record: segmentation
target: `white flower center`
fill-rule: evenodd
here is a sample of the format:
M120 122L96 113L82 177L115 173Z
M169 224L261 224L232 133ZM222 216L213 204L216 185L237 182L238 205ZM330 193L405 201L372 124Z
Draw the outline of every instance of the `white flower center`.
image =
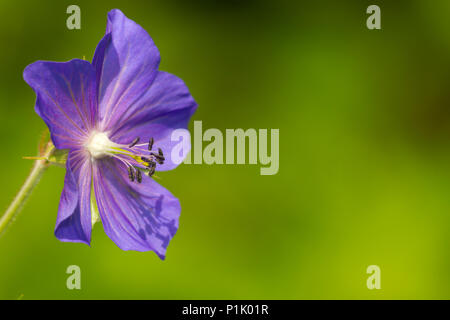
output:
M102 132L93 132L88 140L85 145L85 147L90 153L92 158L98 159L106 156L111 155L112 148L117 148L118 145L111 141L109 139L106 133Z

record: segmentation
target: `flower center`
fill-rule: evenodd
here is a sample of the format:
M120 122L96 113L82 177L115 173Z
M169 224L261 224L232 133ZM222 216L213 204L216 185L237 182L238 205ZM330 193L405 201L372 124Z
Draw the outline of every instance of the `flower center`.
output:
M108 155L113 148L121 147L110 141L106 133L102 132L94 132L90 137L88 141L85 145L85 147L89 152L94 159L99 159L104 157Z
M94 131L91 135L84 146L93 159L100 159L108 156L120 160L127 168L129 179L132 181L136 180L139 184L142 180L142 172L147 173L148 176L152 176L155 172L157 164L162 165L165 159L162 151L159 147L157 152L151 152L154 144L154 139L150 138L148 143L138 144L139 140L139 137L135 139L127 145L118 144L111 141L106 133Z

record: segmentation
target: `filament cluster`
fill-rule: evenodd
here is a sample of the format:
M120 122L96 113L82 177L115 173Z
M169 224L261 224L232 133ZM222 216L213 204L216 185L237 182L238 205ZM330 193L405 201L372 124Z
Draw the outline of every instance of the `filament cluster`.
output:
M126 164L128 172L128 176L131 182L137 181L138 183L142 183L142 171L146 174L151 177L155 173L157 165L161 165L164 163L165 159L162 149L158 147L157 152L152 151L154 142L153 138L149 139L148 143L138 144L141 138L137 137L127 147L122 149L126 153L122 153L114 156L122 160ZM123 159L123 156L131 157L138 165L130 163L127 159Z

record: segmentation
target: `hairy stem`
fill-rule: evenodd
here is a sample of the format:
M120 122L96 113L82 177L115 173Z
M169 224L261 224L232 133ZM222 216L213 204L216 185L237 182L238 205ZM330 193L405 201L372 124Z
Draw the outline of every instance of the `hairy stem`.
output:
M25 203L29 197L35 186L36 186L45 170L48 166L48 161L46 160L52 153L54 149L53 145L50 143L48 143L45 149L42 159L36 160L32 169L29 175L25 181L23 185L14 199L8 208L3 215L0 220L0 236L4 234L4 233L7 228L16 217L23 207Z

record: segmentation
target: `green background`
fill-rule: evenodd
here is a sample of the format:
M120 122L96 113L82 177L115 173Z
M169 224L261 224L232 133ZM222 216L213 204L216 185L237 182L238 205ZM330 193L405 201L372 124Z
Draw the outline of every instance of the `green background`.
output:
M450 299L450 90L450 1L375 1L381 8L382 30L368 30L366 9L373 1L150 1L10 1L0 0L0 137L1 141L0 174L1 179L0 208L6 208L30 170L32 163L20 157L36 154L38 139L45 126L33 110L35 95L22 79L23 68L37 59L63 61L85 56L90 60L98 42L104 34L107 11L117 7L148 31L161 51L161 69L175 74L185 80L200 107L192 120L203 120L203 128L278 128L280 132L280 170L276 176L260 176L259 165L183 165L173 171L160 174L160 182L181 200L182 210L179 230L169 247L166 261L160 261L155 253L122 252L105 234L100 224L94 227L91 246L59 242L53 235L59 198L63 185L64 169L53 167L47 172L17 220L0 240L0 299L220 299L373 299ZM71 3L81 6L81 30L67 30L66 9ZM81 290L68 290L66 268L73 263L81 268ZM381 290L368 290L366 269L370 264L381 267Z

